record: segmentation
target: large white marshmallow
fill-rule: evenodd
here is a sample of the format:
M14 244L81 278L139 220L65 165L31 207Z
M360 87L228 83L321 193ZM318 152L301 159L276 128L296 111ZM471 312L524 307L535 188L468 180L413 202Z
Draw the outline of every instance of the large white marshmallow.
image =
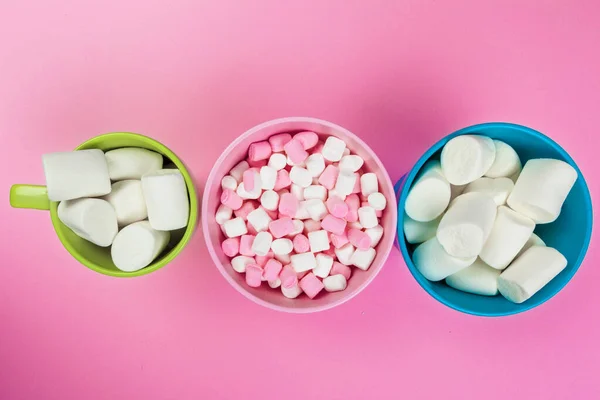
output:
M530 298L561 272L567 266L567 260L560 252L553 248L541 246L532 246L520 257L513 262L498 278L498 289L503 296L510 301L516 303L521 303Z
M449 255L440 244L436 237L435 237L421 244L414 250L412 258L417 270L427 279L431 281L439 281L469 266L476 260L476 256L468 258L460 258Z
M170 233L167 231L161 231L153 229L148 221L139 221L129 225L124 228L116 235L111 248L111 253L112 259L116 267L125 272L131 272L139 270L149 265L165 248L169 241Z
M488 195L492 197L498 206L504 205L507 199L514 187L513 181L509 178L504 177L496 178L491 178L483 177L478 179L477 179L469 184L464 188L463 193L480 192Z
M85 198L83 199L67 200L59 203L57 211L59 219L76 234L84 239L102 247L107 247L111 245L118 231L117 216L113 207L106 201L102 199Z
M452 185L460 185L467 184L483 176L492 165L495 159L495 148L493 140L488 137L477 135L462 135L453 138L447 142L442 150L441 157L441 167L445 177Z
M484 263L479 257L473 264L447 277L445 281L449 286L461 291L481 295L490 296L494 296L498 294L498 290L497 279L501 272L501 271L493 268Z
M500 206L497 211L497 215L492 229L479 255L480 258L491 267L501 270L507 267L523 247L530 237L535 227L534 221L516 212L505 206Z
M155 172L163 168L163 158L161 154L142 148L128 147L126 148L121 148L108 151L105 154L107 162L110 179L114 181L128 179L140 179L143 175Z
M491 178L510 177L520 172L522 165L519 157L515 150L510 145L498 140L493 140L496 152L494 162L484 175Z
M412 219L407 215L404 216L403 227L405 236L408 243L415 244L421 243L426 241L436 236L437 229L440 221L442 217L441 216L431 221L426 222L422 222L416 221Z
M439 224L436 236L440 243L448 254L455 257L464 258L470 258L478 255L487 239L492 228L497 214L497 207L495 202L490 196L480 193L473 192L460 195L452 202L447 211L443 216Z
M519 257L532 246L546 246L545 242L536 234L532 233L530 237L522 248L516 256L515 258Z
M43 154L42 159L47 188L48 198L52 201L70 200L85 197L103 196L112 191L106 159L103 152L97 149L89 149L70 152L62 152Z
M449 183L444 176L441 169L439 161L432 160L425 164L420 173L419 177L412 186L407 197L405 205L405 211L407 215L415 221L424 222L432 221L441 215L448 206L451 195L451 188Z
M151 225L154 229L164 231L173 230L185 227L188 222L190 207L186 184L180 170L159 170L145 175L144 175L141 180L148 213L148 219Z
M564 161L552 159L533 159L528 161L523 168L512 192L507 201L508 205L513 209L529 217L540 224L553 222L557 219L561 211L562 206L577 178L577 172L574 168Z
M146 219L148 215L145 199L143 194L142 185L140 180L124 180L113 183L111 192L103 198L112 205L116 213L118 223L121 228L132 223Z

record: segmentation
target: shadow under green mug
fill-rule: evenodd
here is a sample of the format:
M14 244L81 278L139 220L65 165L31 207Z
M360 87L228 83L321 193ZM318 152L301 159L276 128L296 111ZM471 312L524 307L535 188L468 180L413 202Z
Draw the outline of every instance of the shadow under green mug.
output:
M176 231L170 233L173 237L166 249L147 267L133 272L125 272L118 269L111 260L110 247L105 248L97 246L78 236L60 221L57 214L58 202L48 200L46 186L34 185L12 185L10 193L10 203L12 207L45 210L49 210L52 222L60 241L73 257L88 268L106 275L118 277L132 277L144 275L155 271L169 263L179 254L189 241L195 229L198 216L198 200L193 180L182 161L167 147L155 140L139 134L123 132L101 134L79 145L75 150L93 149L108 150L125 147L138 147L154 151L161 154L165 158L163 165L172 162L183 175L187 188L190 205L190 210L188 224L183 233L177 236L178 241L173 241Z

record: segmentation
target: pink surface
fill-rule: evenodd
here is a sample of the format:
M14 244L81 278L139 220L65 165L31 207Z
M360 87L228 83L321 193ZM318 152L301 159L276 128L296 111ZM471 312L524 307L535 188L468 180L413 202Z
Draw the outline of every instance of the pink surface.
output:
M434 141L455 130L474 123L503 120L528 125L553 137L575 158L588 181L596 209L599 205L598 112L600 105L599 3L595 1L452 1L306 1L248 0L159 2L155 1L0 1L0 137L4 146L0 179L6 197L0 206L1 235L0 296L0 399L198 399L281 398L283 392L290 399L505 398L576 399L600 397L599 305L600 253L595 235L582 269L559 295L537 309L510 318L486 319L459 314L437 303L415 283L394 248L386 266L368 288L348 303L325 312L308 315L278 313L256 305L233 290L211 262L200 229L176 262L148 276L126 280L103 276L77 264L61 246L45 212L9 209L8 192L11 183L42 183L41 153L69 149L99 133L122 130L144 133L165 143L189 165L201 191L213 163L235 137L258 123L281 116L307 115L328 119L358 134L376 151L394 180L400 177Z

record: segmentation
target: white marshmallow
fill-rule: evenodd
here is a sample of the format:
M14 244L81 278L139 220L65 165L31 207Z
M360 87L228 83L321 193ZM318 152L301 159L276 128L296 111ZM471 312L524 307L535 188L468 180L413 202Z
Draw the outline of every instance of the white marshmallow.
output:
M263 166L260 170L260 174L261 188L264 190L272 190L275 186L276 181L277 177L277 170L269 166Z
M347 281L344 276L340 274L335 275L326 277L323 281L324 289L329 292L333 292L342 291L346 289L347 285Z
M272 220L265 210L259 207L254 210L248 214L247 219L251 226L258 232L267 231L270 223Z
M320 185L312 185L304 189L303 194L304 199L308 200L311 199L317 199L322 201L326 201L328 193L326 188L324 186Z
M322 154L316 153L307 157L305 162L306 168L314 179L321 175L325 168L325 161Z
M281 238L279 239L275 239L271 244L271 249L275 255L286 255L291 253L293 249L293 244L292 240L285 238Z
M357 178L357 174L347 171L340 171L340 172L336 181L335 187L335 191L343 195L350 195L352 192L356 182Z
M238 188L238 183L233 176L229 175L226 176L221 179L221 185L222 189L229 189L234 191Z
M557 219L561 211L562 206L577 178L577 173L575 169L564 161L549 159L532 159L525 164L512 192L507 201L508 205L516 211L531 218L537 223L550 223Z
M143 175L156 172L162 168L163 164L163 158L161 154L142 148L128 147L130 148L123 148L107 151L105 155L107 162L110 179L114 181L128 179L140 179Z
M355 249L353 245L349 243L348 243L340 248L336 248L335 250L335 254L337 258L340 263L347 266L352 265L351 259L355 251Z
M313 269L314 275L320 278L326 278L329 274L333 265L334 260L331 256L324 254L317 254L316 257L317 267Z
M270 211L274 211L278 209L279 200L279 196L278 193L272 190L266 190L261 196L260 201L263 208Z
M353 254L350 261L353 265L362 270L368 270L376 256L376 251L374 248L370 248L365 250L356 249Z
M516 256L515 259L519 257L532 246L546 246L545 242L537 235L533 232L530 237L522 248Z
M497 279L502 272L485 264L479 257L473 264L447 277L445 281L449 286L461 291L486 296L494 296L498 294L498 290Z
M382 226L380 225L374 226L376 227L366 229L365 232L370 238L371 240L371 247L376 247L380 241L383 235L384 231Z
M522 165L518 155L514 149L510 145L498 140L493 140L496 152L494 162L484 175L491 178L510 177L520 172Z
M339 167L340 171L356 172L364 165L364 160L360 157L356 155L347 155L343 156L339 163Z
M451 194L450 198L450 202L451 202L457 197L461 194L462 194L467 185L450 185Z
M382 193L378 192L377 192L370 194L368 197L368 201L369 205L375 209L377 211L381 211L385 209L387 202L385 197Z
M268 232L265 231L257 233L257 234L253 242L252 247L253 252L258 256L266 256L270 249L273 241L273 236Z
M373 193L378 192L378 181L377 177L375 173L364 173L360 178L361 192L363 196L368 196Z
M341 200L345 200L347 196L339 193L333 189L328 191L328 199L332 197L337 197L341 199Z
M235 166L230 170L229 174L235 178L238 183L240 183L241 182L243 177L243 173L250 168L248 163L245 161L241 161Z
M237 186L236 193L243 199L250 199L254 200L259 199L262 193L262 190L260 185L255 184L255 185L252 191L248 191L246 190L243 182L241 182L238 187Z
M329 250L330 246L329 237L328 232L324 230L313 231L308 233L308 237L310 246L310 252L317 253L322 251Z
M362 227L367 229L372 228L378 225L378 220L375 209L370 206L367 206L358 208L358 213L359 221Z
M278 171L285 168L287 164L287 158L284 154L280 153L273 153L270 157L268 162L268 166Z
M334 162L340 161L344 154L344 150L346 149L346 145L344 141L333 136L329 136L326 141L323 147L322 152L324 159L329 161Z
M532 234L535 227L533 220L514 211L505 206L500 206L492 229L479 255L484 262L494 268L501 270L507 267L523 247Z
M455 199L443 216L439 224L436 236L440 243L448 254L455 257L466 258L474 257L478 255L487 239L492 228L497 214L497 207L495 202L490 196L480 193L473 192L461 195Z
M415 221L424 222L432 221L441 215L448 206L451 195L451 186L443 175L439 161L429 161L422 169L419 177L412 186L407 197L405 205L405 211L407 215Z
M421 222L411 219L408 215L404 215L403 228L406 239L408 243L415 244L421 243L426 241L436 236L437 229L441 220L442 216L439 217L431 221L425 222Z
M310 200L306 200L308 212L311 219L318 221L322 220L328 213L327 208L325 204L322 200L315 199Z
M116 213L118 223L121 228L131 223L143 220L148 217L147 209L140 180L123 180L112 184L112 189L110 193L103 198L113 206Z
M538 246L532 246L520 257L513 262L498 278L498 289L503 296L510 301L516 303L521 303L530 298L561 272L567 266L567 260L560 252L553 248Z
M313 200L303 200L305 201L300 201L295 217L295 219L301 220L305 220L311 218L309 211L309 206Z
M255 262L254 258L249 257L240 255L235 257L231 260L232 269L233 268L236 272L241 273L245 273L246 269L246 266L250 264L254 264Z
M436 237L435 237L419 245L413 252L413 262L420 273L427 279L431 281L439 281L469 266L476 260L476 256L468 258L462 258L454 257L448 254L441 245Z
M303 232L304 230L304 222L300 220L296 219L293 219L292 221L294 225L293 231L286 235L292 237Z
M289 254L275 254L274 258L277 260L283 264L281 265L287 265L291 263L291 259Z
M169 231L161 231L153 229L151 225L148 221L138 221L123 228L115 237L111 249L111 257L116 267L121 270L127 272L131 272L139 270L151 264L154 260L165 248L168 243L170 235Z
M297 298L302 292L302 289L298 286L300 285L296 285L291 288L287 288L282 285L280 288L281 288L282 293L286 298L293 299Z
M508 197L514 187L513 181L509 178L504 177L496 178L492 178L482 177L472 182L465 187L463 193L480 192L488 195L492 197L497 205L500 206L505 204Z
M312 183L312 177L308 170L299 166L293 166L290 171L289 175L291 182L303 188L309 187Z
M222 225L227 221L231 219L233 213L232 209L222 204L218 207L218 208L215 214L215 218L216 222L220 225Z
M493 140L488 137L477 135L462 135L453 138L447 142L442 150L441 157L441 167L444 175L451 184L458 185L467 184L483 176L493 164L495 157L495 148Z
M148 220L153 228L159 230L173 230L185 227L188 223L190 207L186 184L180 170L159 170L154 172L144 175L141 180L143 191L148 213Z
M111 190L111 186L106 158L103 151L96 149L63 152L44 154L42 158L48 196L51 201L61 201L87 197L102 196L108 194Z
M247 234L247 226L244 220L240 217L236 217L228 220L223 223L223 227L225 231L225 235L229 238L238 237Z
M309 271L317 267L316 259L314 254L310 252L295 254L290 256L291 264L297 274L302 272Z
M83 198L84 199L66 200L59 203L57 211L59 219L76 234L82 238L99 246L104 247L110 246L118 231L117 216L113 207L106 201L101 199Z
M278 278L276 278L276 279L272 281L268 281L268 285L272 288L274 289L280 287L281 285L281 280Z
M305 200L304 195L304 188L296 184L292 183L290 189L290 193L294 195L299 201L301 201Z

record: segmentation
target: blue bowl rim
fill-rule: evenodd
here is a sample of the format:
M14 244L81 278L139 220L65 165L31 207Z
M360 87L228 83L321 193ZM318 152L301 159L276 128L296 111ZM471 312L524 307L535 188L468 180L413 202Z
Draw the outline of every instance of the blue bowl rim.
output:
M398 215L397 234L398 244L405 262L414 278L428 294L441 303L455 310L471 315L489 317L498 317L518 314L534 308L544 303L553 297L567 285L579 269L586 255L591 239L593 224L593 213L591 197L587 183L575 161L558 143L542 133L526 126L504 122L490 122L468 126L443 137L428 149L418 160L406 175L402 185L398 203ZM485 313L474 311L454 304L427 287L428 282L416 269L410 257L403 231L403 222L404 216L403 205L405 204L409 189L422 166L438 151L442 148L446 141L454 137L467 134L474 134L483 129L499 127L516 129L537 137L548 144L560 153L562 157L570 163L576 170L582 182L586 200L585 205L586 218L589 222L586 227L585 238L574 267L571 272L557 289L547 297L525 302L519 309L512 311Z

